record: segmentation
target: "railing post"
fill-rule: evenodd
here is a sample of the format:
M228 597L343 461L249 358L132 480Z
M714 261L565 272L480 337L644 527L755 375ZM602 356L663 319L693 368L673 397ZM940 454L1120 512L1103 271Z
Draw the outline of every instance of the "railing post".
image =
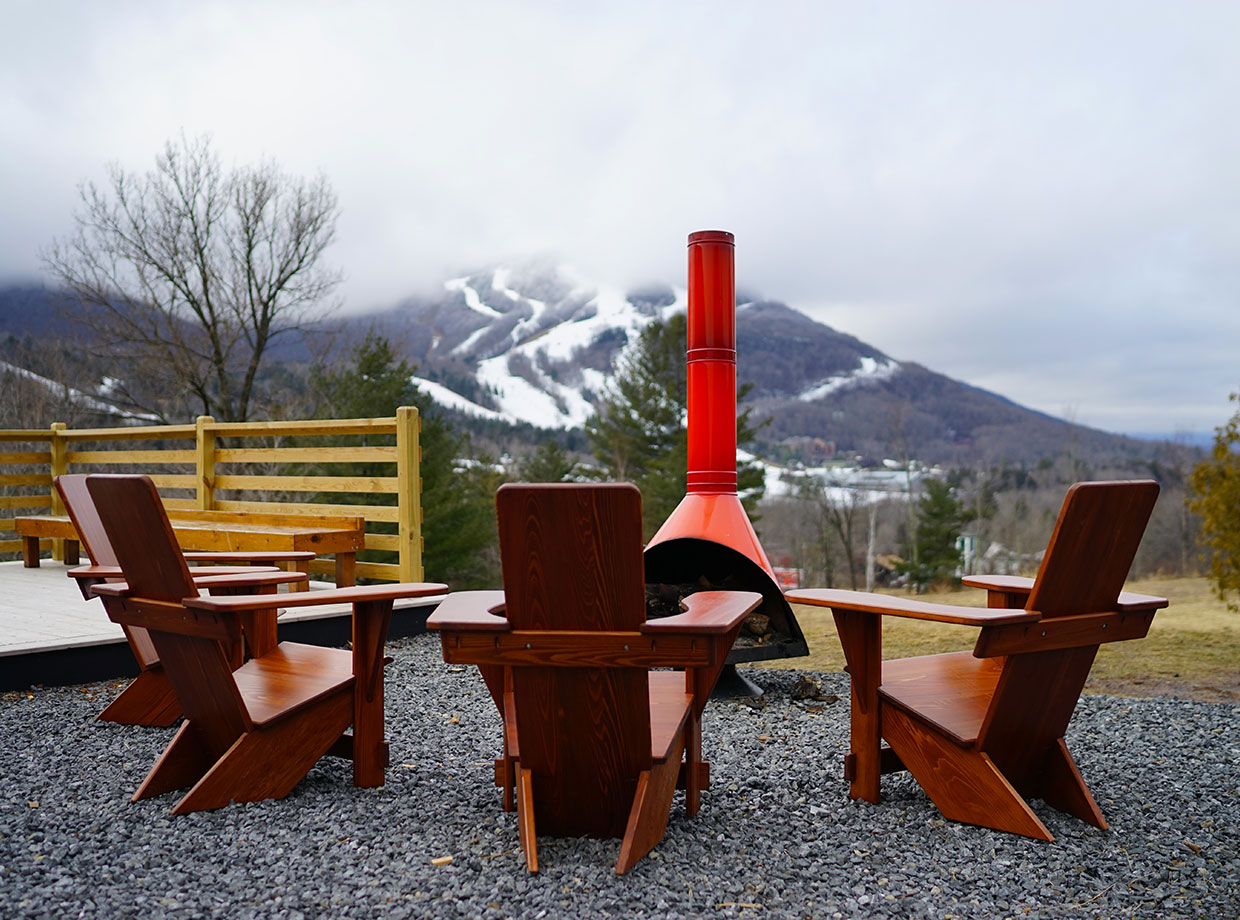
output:
M214 432L206 427L215 421L212 416L197 416L196 421L196 501L198 510L213 510L215 503L215 448L216 437Z
M420 471L421 450L420 443L420 419L416 407L399 407L396 413L398 502L399 580L419 582L424 580L422 557L423 550L421 490L422 486Z
M49 443L50 455L50 474L52 479L68 472L67 451L67 441L62 433L68 428L65 422L55 422L50 425L51 439ZM49 482L52 514L64 516L67 512L59 494ZM64 559L64 541L60 537L52 540L52 558L59 561Z

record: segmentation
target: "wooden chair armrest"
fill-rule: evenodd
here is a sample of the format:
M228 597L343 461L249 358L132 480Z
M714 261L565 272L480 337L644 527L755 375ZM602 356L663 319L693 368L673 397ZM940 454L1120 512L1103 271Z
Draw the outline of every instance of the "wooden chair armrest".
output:
M1116 610L1126 612L1151 608L1159 609L1167 607L1169 603L1168 598L1141 594L1133 592L1120 592L1116 606Z
M216 566L200 567L190 566L189 571L197 583L200 577L217 578L223 576L244 576L253 575L258 576L276 573L284 575L290 574L274 566ZM78 579L124 579L123 570L118 566L89 565L76 567L68 571L69 576Z
M266 571L255 571L248 569L236 574L206 574L210 569L201 569L192 576L196 587L206 589L256 587L270 585L304 583L308 577L302 573L292 573L269 567ZM271 606L271 595L265 595L268 599L267 607Z
M511 624L503 615L505 600L504 592L500 590L454 592L442 602L427 620L427 628L439 630L484 631L498 632L511 630Z
M643 635L656 635L669 633L692 634L724 634L733 629L762 602L762 595L756 592L742 591L710 591L695 593L686 597L682 603L685 613L646 621L639 627Z
M800 589L784 593L789 602L853 611L864 612L963 625L983 626L1038 621L1040 614L1022 609L990 608L979 608L930 603L885 595L834 589Z
M267 609L273 606L273 601L283 608L314 606L330 604L351 603L431 596L448 593L448 585L439 583L398 583L381 585L346 587L319 591L292 592L278 595L241 595L188 598L183 601L186 607L215 611L241 611ZM281 572L279 577L289 580L298 580L304 576Z
M131 592L127 584L123 582L105 582L90 586L90 593L95 596L127 597L130 596Z
M272 573L291 574L275 566L248 566L242 565L228 566L222 565L218 566L188 566L189 571L196 583L203 578L214 578L225 576L267 575Z
M116 579L124 577L119 566L84 565L68 570L67 576L77 579Z
M194 579L195 586L200 588L255 587L302 581L306 577L298 573L289 573L276 569L256 573L248 571L240 575L203 576ZM97 596L129 597L131 593L126 583L121 580L91 586L91 593ZM250 600L261 596L265 602L252 608L246 607L237 607L232 609L267 609L273 606L277 598L283 606L285 595L268 594L261 595L240 595L241 599ZM115 571L115 575L108 576L114 578L121 575L120 570L109 567L97 567L104 571ZM199 598L185 598L187 607L190 601ZM86 575L79 575L80 578L90 577ZM87 570L96 567L86 567Z
M269 563L310 561L316 558L316 553L309 551L265 551L257 550L252 552L236 551L184 551L183 555L187 562L206 562L243 564L247 561Z
M1010 593L1022 593L1027 595L1033 587L1034 578L1026 576L1002 575L968 575L961 578L962 585Z
M995 575L975 575L962 577L962 581L964 585L1012 595L1017 594L1027 595L1031 592L1035 579L1027 576ZM1119 594L1115 609L1126 612L1141 609L1167 607L1168 602L1166 598L1124 591Z

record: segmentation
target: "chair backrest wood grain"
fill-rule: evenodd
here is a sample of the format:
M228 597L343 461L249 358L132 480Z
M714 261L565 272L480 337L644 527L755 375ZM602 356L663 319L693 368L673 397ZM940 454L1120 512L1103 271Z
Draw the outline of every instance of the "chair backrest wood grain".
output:
M1137 481L1079 482L1069 488L1025 608L1049 617L1113 610L1127 577L1159 492L1159 485L1152 480Z
M93 563L99 566L118 566L119 562L86 485L86 474L64 474L54 478L54 486L60 495L82 544ZM144 628L136 626L123 626L124 630L137 661L145 669L158 662L158 655L148 633Z
M1114 610L1160 489L1154 481L1077 482L1068 491L1025 608L1051 618ZM1063 648L1054 646L1007 656L979 733L978 743L1018 789L1028 788L1043 765L1042 754L1055 738L1062 738L1080 696L1097 651L1097 644Z
M134 596L177 603L198 594L153 481L144 475L89 474L86 479L87 490ZM194 724L197 736L213 758L218 758L252 723L233 676L229 659L221 642L208 636L161 630L156 622L145 624L184 714ZM217 620L226 615L197 611L192 619ZM235 618L227 624L235 629Z
M87 489L129 586L134 594L152 599L178 602L185 598L199 596L153 481L144 475L91 474L86 477Z
M115 566L119 564L105 529L87 489L86 474L65 474L56 477L54 483L85 549L94 564L100 566Z
M498 490L497 506L506 613L515 630L578 631L636 631L645 619L640 492L627 484L511 484ZM513 667L511 703L515 708L521 767L532 769L536 817L540 833L556 834L569 827L582 834L582 816L594 816L585 834L619 837L626 825L638 774L651 765L651 732L647 670L640 668Z
M635 485L597 484L517 484L501 486L496 496L507 616L515 629L594 630L636 630L645 619L645 610L640 510L641 496Z

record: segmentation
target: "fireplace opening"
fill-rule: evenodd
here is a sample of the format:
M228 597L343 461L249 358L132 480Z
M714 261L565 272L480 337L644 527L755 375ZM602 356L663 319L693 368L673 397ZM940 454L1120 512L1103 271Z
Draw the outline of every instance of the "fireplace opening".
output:
M645 555L645 578L647 586L647 612L649 617L671 616L680 612L680 600L700 590L742 590L760 592L764 599L744 623L727 659L729 664L808 655L808 646L789 604L772 578L750 558L727 546L707 539L678 538L647 548Z

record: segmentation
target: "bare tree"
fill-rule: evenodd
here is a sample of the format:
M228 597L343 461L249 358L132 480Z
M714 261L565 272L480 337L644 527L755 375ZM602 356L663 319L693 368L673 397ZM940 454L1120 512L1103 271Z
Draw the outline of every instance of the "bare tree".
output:
M223 171L208 137L182 138L167 143L151 171L139 176L114 163L107 168L107 189L83 182L73 235L55 240L43 254L46 267L76 300L74 318L85 326L97 348L127 365L120 384L133 405L163 417L192 408L225 420L246 420L255 409L256 383L265 356L277 338L304 327L311 314L340 282L340 274L321 267L320 258L334 237L338 208L336 196L323 176L310 180L286 174L270 161Z
M859 507L863 504L860 492L854 488L846 488L834 483L827 482L820 488L817 499L820 514L837 538L847 566L850 588L857 591L860 586L858 576L858 554L855 534Z

